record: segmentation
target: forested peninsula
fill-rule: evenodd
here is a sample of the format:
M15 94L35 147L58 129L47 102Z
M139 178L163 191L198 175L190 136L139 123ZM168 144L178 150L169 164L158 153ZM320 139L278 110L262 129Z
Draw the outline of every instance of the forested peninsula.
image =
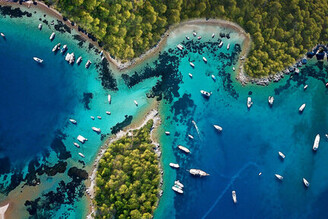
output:
M160 180L159 162L150 137L150 132L153 126L153 120L149 120L144 127L126 134L127 135L110 144L107 150L99 162L96 180L96 194L95 198L96 212L96 218L152 218L152 215L158 204L158 199Z
M134 0L130 1L122 0L111 1L107 0L59 0L55 1L45 0L46 4L51 4L65 16L93 35L114 58L125 61L141 55L158 43L169 26L191 18L219 18L235 22L245 29L251 36L253 40L250 52L245 64L245 72L252 77L260 77L275 73L292 64L308 50L318 43L323 42L328 38L328 0L322 0L204 0L165 0L161 1L155 0Z

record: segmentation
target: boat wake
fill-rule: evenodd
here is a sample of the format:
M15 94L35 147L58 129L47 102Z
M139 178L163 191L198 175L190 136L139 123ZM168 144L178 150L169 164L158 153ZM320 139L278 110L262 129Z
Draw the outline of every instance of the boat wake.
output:
M199 138L200 138L200 134L199 129L195 121L193 119L192 122L197 132Z
M234 175L232 176L230 181L227 185L222 191L217 198L213 204L209 209L204 215L202 218L203 219L204 219L210 214L217 204L228 190L239 176L241 175L241 173L249 167L252 166L258 167L258 165L256 163L252 162L248 162Z

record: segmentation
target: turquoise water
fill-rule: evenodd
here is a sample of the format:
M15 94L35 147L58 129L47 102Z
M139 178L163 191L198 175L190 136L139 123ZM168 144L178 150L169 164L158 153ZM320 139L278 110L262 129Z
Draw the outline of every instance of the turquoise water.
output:
M327 64L311 60L307 65L302 67L300 75L287 76L279 82L265 87L250 85L243 87L236 81L233 67L238 68L238 60L243 41L241 36L229 29L224 29L214 26L201 26L191 25L171 33L164 50L157 56L133 69L118 73L111 69L101 58L95 48L90 48L88 42L82 43L74 39L75 31L70 34L57 31L55 40L50 42L49 37L54 29L53 25L44 25L42 31L37 30L40 18L44 19L42 12L32 13L32 18L18 18L0 17L0 31L6 34L7 40L0 39L0 59L2 63L0 83L1 88L0 99L3 103L0 115L1 200L6 200L7 192L20 182L33 186L25 189L32 191L22 197L9 194L10 199L19 199L33 201L17 208L17 214L24 218L29 214L57 218L84 218L87 212L87 202L83 192L85 188L83 182L74 176L83 176L83 170L91 165L101 144L110 134L112 127L126 119L126 115L136 117L151 104L152 98L161 99L160 112L162 123L158 130L162 153L162 163L164 167L164 191L154 218L328 218L325 208L327 201L325 197L328 186L326 167L328 151L324 134L328 132L327 104L328 94L325 84L327 80ZM50 50L58 42L68 45L69 51L83 56L84 60L80 66L67 64L60 53L54 55ZM200 168L211 175L203 178L192 177L187 171L191 168ZM175 194L171 187L177 178L185 185L183 196ZM80 133L89 140L78 149L73 144ZM321 136L320 146L316 154L312 150L313 140L318 132ZM218 49L218 36L220 32L230 33L230 39L223 38L223 47ZM189 148L192 152L187 156L176 148L180 144ZM43 65L38 65L32 60L32 56L39 56L45 60ZM231 198L231 190L236 190L238 202L235 206ZM209 99L202 97L200 93L202 89L213 93ZM54 175L50 171L39 176L41 164L43 170L51 169L60 172ZM178 170L169 168L169 162L177 162L182 167ZM246 106L246 100L250 95L254 103L249 111ZM269 107L267 97L273 95L275 99L273 107ZM83 68L87 58L94 62L89 69ZM217 133L212 124L223 126L223 133ZM93 126L101 128L103 136L91 131ZM298 109L304 102L307 106L302 114L298 114ZM282 175L284 179L281 183L274 177L275 172ZM307 190L302 182L304 176L311 184ZM203 37L199 40L192 36L192 30ZM285 161L279 158L278 150L286 155ZM180 43L184 45L183 53L175 47ZM72 117L78 122L75 126L67 121ZM108 104L106 96L112 94L112 103ZM196 122L199 129L199 134L193 125L192 120ZM85 155L84 159L78 156L79 151ZM194 135L194 141L188 138L188 134ZM194 69L189 64L190 60L196 65ZM138 100L139 107L135 106L133 100ZM172 135L166 136L164 131L170 131ZM203 56L207 58L207 64L202 61ZM93 120L89 116L102 116ZM49 24L53 18L46 16ZM309 85L307 90L302 89L305 84ZM211 78L212 74L216 76L216 82ZM106 81L103 74L111 78ZM185 35L192 39L187 42ZM217 36L211 38L213 31ZM230 49L225 48L230 42ZM35 184L39 179L40 185ZM36 200L40 195L41 201Z

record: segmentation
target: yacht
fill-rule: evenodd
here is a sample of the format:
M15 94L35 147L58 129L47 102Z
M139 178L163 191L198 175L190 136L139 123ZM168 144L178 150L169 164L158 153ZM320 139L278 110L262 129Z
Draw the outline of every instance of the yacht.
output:
M278 179L282 181L283 179L283 177L281 175L277 174L275 174L275 177Z
M86 141L89 139L87 139L81 135L78 135L77 140L81 142L82 144Z
M199 36L198 39L199 40L203 37Z
M308 87L308 85L305 85L304 88L305 91Z
M101 116L97 116L98 119L102 119Z
M91 62L89 59L85 65L85 69L86 67L88 70L89 66L90 68Z
M204 57L203 56L203 60L206 64L207 63L207 59Z
M170 135L170 132L169 131L165 131L166 136L167 135Z
M223 45L223 41L221 41L218 46L220 49Z
M79 144L75 142L73 143L75 147L76 146L78 148L80 148Z
M213 125L216 130L220 132L224 129L220 126L218 125L217 125Z
M175 183L175 185L179 186L180 188L184 188L184 185L178 180L176 180Z
M180 43L179 45L178 43L177 48L182 51L183 49L183 47Z
M279 151L278 153L281 158L284 159L285 159L285 155L281 152Z
M179 164L173 163L169 163L170 167L178 169L180 167Z
M315 138L313 146L313 150L316 151L318 149L320 140L320 136L318 133Z
M214 32L211 37L214 38L215 36Z
M71 53L67 53L66 58L65 56L65 60L70 64L73 64L75 62L75 58L74 53L69 54Z
M0 34L4 39L6 37L4 33L1 32Z
M194 68L196 66L191 62L190 61L190 66Z
M234 70L232 71L235 71L235 67L231 68Z
M92 127L92 130L98 133L102 132L101 131L100 128Z
M193 32L193 33L194 38L197 34L196 32Z
M187 40L191 40L190 39L187 35L186 38Z
M195 176L201 176L199 177L208 176L211 174L206 173L206 172L199 169L191 169L189 170L190 174L191 174Z
M81 55L80 58L79 56L76 62L78 65L81 63L82 59Z
M310 183L304 178L303 177L303 182L306 187L309 187Z
M190 73L189 72L189 77L192 78L194 76Z
M57 44L53 47L52 52L56 52L59 48L60 50L60 45L62 44L59 43Z
M89 117L93 120L96 118L93 116Z
M138 103L135 99L134 102L137 107L138 105Z
M61 53L65 53L67 50L67 45L64 45L62 49L61 48Z
M110 105L111 103L111 96L112 95L108 94L108 101Z
M200 92L203 96L208 97L212 96L210 95L212 94L206 91L202 90Z
M54 41L55 36L55 32L53 32L50 37L49 39L52 41L53 39Z
M268 102L270 106L272 106L274 101L274 97L273 96L269 96L268 98Z
M77 121L73 119L69 119L69 121L73 124L77 124Z
M247 100L247 107L250 108L251 107L253 103L251 97L248 97Z
M37 57L33 57L34 61L35 61L40 64L43 63L43 60Z
M180 194L183 194L183 191L179 186L175 185L173 187L172 185L172 190Z
M227 49L228 51L230 48L230 44L228 42Z
M301 114L306 106L305 102L304 104L301 105L299 109L299 111Z
M38 29L41 30L42 29L42 25L41 22L38 26Z
M83 159L85 157L84 154L80 153L78 153Z
M212 73L211 78L214 80L212 81L216 81L216 78Z
M111 115L111 112L110 111L106 111L107 116L108 115Z
M237 202L236 191L233 190L232 193L232 198L234 203L236 204Z
M190 150L187 148L181 145L178 145L178 148L184 152L186 153L190 153Z
M188 136L190 139L194 139L194 137L192 135L188 134Z

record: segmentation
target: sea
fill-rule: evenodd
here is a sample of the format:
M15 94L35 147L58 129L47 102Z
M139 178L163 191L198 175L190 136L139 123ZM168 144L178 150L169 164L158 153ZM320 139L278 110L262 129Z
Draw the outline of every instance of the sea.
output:
M140 119L155 101L159 101L159 114L163 123L155 130L162 151L161 160L164 172L163 195L154 214L156 218L328 218L325 208L328 203L328 173L325 168L328 164L328 144L325 135L328 131L328 90L325 86L328 80L327 74L328 66L326 62L319 62L314 58L300 68L300 73L286 75L282 80L264 87L253 84L243 86L235 78L240 65L240 56L245 38L233 29L211 24L206 25L190 24L172 31L160 53L131 69L118 71L99 54L99 50L62 22L38 9L0 7L0 32L4 32L7 38L0 38L0 101L0 203L12 203L10 214L18 218L38 217L65 218L86 218L89 205L85 190L85 182L101 145L116 132ZM50 50L59 42L68 46L68 52L84 58L81 65L68 65L60 51L55 54ZM188 172L192 168L204 170L211 175L204 177L195 177ZM177 194L171 189L176 179L184 184L183 194ZM321 136L319 149L314 153L312 146L317 133ZM191 149L187 155L178 149L179 144ZM76 138L79 134L89 139L83 145ZM45 62L39 65L33 60L34 56L42 58ZM180 169L171 169L169 162L179 163ZM212 95L206 99L199 90L209 91ZM272 108L268 103L268 96L275 96ZM248 97L252 98L253 105L248 109L246 103ZM236 191L237 203L232 202L232 191ZM88 59L93 63L88 70L84 66ZM101 128L101 134L95 133L90 127ZM219 125L224 129L219 133L212 125ZM309 180L310 186L305 188L302 178ZM299 113L299 106L306 104L303 113ZM53 31L57 34L52 42L49 38ZM70 118L77 120L77 125L68 122ZM279 158L278 151L286 155L285 159ZM107 98L108 93L113 98L109 105ZM282 181L276 178L275 173L284 177ZM39 22L43 24L42 31L38 29ZM178 43L184 46L182 50L177 48ZM229 36L220 38L220 32ZM74 142L79 143L80 148L74 146ZM171 135L164 135L165 131L169 131Z

